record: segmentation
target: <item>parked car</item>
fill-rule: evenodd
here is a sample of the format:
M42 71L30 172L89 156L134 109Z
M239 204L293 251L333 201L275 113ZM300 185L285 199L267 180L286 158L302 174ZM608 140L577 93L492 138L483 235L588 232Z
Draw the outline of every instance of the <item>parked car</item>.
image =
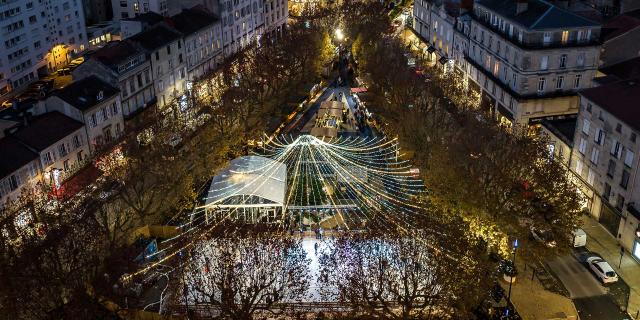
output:
M552 248L556 246L556 241L554 240L550 231L538 229L532 226L530 229L531 235L532 238L538 242L539 242L550 248Z
M589 267L600 281L605 284L610 283L614 283L618 281L618 276L612 268L607 261L598 256L592 256L586 259L587 264Z

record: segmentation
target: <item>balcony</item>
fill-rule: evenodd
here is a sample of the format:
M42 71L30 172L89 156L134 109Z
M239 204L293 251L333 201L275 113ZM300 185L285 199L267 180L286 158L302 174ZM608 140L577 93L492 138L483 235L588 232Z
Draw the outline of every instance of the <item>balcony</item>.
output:
M494 26L473 14L472 15L473 21L483 26L498 35L504 40L509 42L523 50L544 50L574 47L588 47L601 45L600 43L594 35L590 41L579 41L576 39L571 39L565 42L561 41L557 41L543 42L543 41L532 43L520 42L517 38L517 34L514 33L511 37L496 26ZM475 42L477 41L474 37Z

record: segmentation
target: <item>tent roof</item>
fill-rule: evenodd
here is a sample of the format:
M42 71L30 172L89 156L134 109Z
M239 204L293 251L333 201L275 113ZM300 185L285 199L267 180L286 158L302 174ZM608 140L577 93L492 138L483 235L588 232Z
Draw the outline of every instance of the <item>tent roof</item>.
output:
M274 202L279 205L284 205L286 190L286 164L260 156L244 156L232 160L228 166L213 178L204 206L214 205L232 197L241 196L256 196ZM236 204L241 208L242 202Z

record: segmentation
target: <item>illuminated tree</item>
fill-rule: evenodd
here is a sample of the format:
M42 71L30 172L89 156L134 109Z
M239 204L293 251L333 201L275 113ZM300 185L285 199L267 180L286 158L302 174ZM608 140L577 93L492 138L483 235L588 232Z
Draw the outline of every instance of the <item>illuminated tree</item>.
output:
M363 233L346 233L334 240L330 240L321 250L321 274L320 279L326 299L336 300L351 307L356 314L360 313L376 319L429 319L464 318L484 296L483 292L489 282L488 277L477 277L490 269L484 259L484 250L481 244L465 235L465 228L458 225L461 221L452 221L444 223L428 217L422 217L430 223L417 225L413 230L370 230Z
M300 241L282 234L263 233L259 234L227 235L200 242L195 246L189 262L183 271L184 288L178 287L173 303L206 305L219 312L220 316L229 319L252 319L259 313L280 314L288 310L280 303L300 301L304 298L309 286L309 276L308 261Z

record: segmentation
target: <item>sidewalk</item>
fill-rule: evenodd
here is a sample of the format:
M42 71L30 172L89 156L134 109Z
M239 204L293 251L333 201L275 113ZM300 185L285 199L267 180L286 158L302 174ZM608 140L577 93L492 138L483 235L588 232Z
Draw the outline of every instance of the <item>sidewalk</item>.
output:
M532 281L533 269L529 268L525 271L523 263L516 263L519 271L516 282L512 284L511 300L516 310L523 320L552 320L569 319L573 320L578 319L578 313L571 299L555 293L546 290L535 277ZM507 293L509 289L509 284L503 280L499 280L500 284Z
M590 216L586 215L582 217L583 223L582 229L587 233L587 241L586 245L587 249L600 254L625 281L630 286L630 293L628 307L627 311L634 319L638 319L637 315L640 314L640 264L627 252L625 252L620 266L620 246L615 238L607 232L602 225Z

